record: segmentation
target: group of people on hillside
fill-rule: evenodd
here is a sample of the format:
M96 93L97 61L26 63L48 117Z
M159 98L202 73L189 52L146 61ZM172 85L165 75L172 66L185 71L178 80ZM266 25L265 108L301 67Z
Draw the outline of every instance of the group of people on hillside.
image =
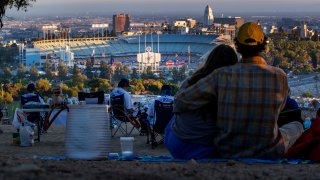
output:
M252 157L267 158L276 158L287 151L304 131L300 117L293 118L280 126L278 122L280 112L286 107L289 91L287 76L282 69L268 65L261 55L266 49L268 39L264 34L260 26L253 22L244 23L239 29L235 41L236 50L241 56L240 60L234 49L227 45L218 45L208 56L204 65L184 81L172 100L174 104L173 109L174 115L165 130L165 145L174 158L190 159L211 158L217 157L230 158ZM124 93L124 87L121 83L110 95ZM129 113L131 108L130 95L126 94L126 107ZM153 110L151 105L148 110ZM129 86L129 81L125 86Z
M158 97L152 101L151 101L149 105L145 105L140 112L140 108L138 102L136 102L132 103L131 95L127 92L127 88L129 87L129 80L124 78L119 81L119 82L117 87L112 91L110 95L111 99L111 105L113 97L117 97L118 96L123 95L124 102L123 103L124 108L131 124L137 128L140 128L140 135L149 135L153 136L155 134L150 134L151 132L151 128L150 126L154 125L156 120L155 115L156 114L155 109L155 101L159 101L163 103L172 103L174 98L173 97L174 93L173 92L173 87L170 85L164 85L161 87L160 94L161 96ZM157 143L155 142L154 141L154 137L151 137L151 139L150 143Z

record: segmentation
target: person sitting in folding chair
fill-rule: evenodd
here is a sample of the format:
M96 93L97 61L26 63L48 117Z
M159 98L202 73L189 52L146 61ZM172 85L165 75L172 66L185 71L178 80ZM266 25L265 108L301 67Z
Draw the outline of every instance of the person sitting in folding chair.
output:
M36 105L45 104L44 100L43 99L39 94L35 93L36 88L34 83L30 83L29 85L28 83L27 90L28 92L25 94L21 95L21 103L22 107L24 107L28 105L32 105L34 104ZM27 120L32 123L37 123L38 135L38 139L36 140L40 141L40 134L42 133L43 129L43 124L44 114L39 112L30 112L28 116L27 115Z
M141 107L141 103L139 102L134 102L133 105L134 113L133 111L133 116L139 121L140 127L140 136L144 136L147 132L147 125L144 120L147 119L147 113L144 108Z
M164 131L167 125L173 116L173 102L174 98L173 95L173 90L172 86L168 85L163 85L161 89L160 97L157 98L153 101L150 104L147 112L150 125L153 128L148 128L149 130L152 129L150 134L151 134L151 140L152 148L156 147L159 143L163 143L163 137ZM162 136L162 137L159 142L156 139L157 134L158 135Z
M129 86L129 81L130 80L122 78L118 84L118 87L113 90L110 95L111 109L111 128L116 127L117 127L114 133L111 133L113 137L119 130L126 136L130 135L134 128L139 129L140 125L136 118L135 118L133 114L134 112L132 104L131 96L126 90ZM128 132L127 122L130 122L133 126L133 128L129 131ZM124 123L125 127L121 127Z
M28 92L27 93L22 95L21 104L24 105L28 103L34 102L38 102L43 104L45 103L43 99L40 95L35 93L36 88L34 83L30 83L29 85L28 83L27 90Z

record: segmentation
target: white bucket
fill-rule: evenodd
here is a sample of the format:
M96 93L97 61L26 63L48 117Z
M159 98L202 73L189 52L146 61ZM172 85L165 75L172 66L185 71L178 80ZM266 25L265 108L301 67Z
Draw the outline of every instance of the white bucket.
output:
M106 158L109 152L111 136L109 116L105 105L68 105L70 110L67 115L67 121L65 141L65 146L66 156L71 159L88 160L102 159Z

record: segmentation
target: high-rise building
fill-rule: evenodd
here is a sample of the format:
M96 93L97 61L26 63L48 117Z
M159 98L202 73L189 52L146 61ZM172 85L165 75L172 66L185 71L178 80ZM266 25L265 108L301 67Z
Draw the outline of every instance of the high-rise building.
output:
M308 37L308 33L307 24L305 23L303 23L301 27L300 36L302 38L307 38Z
M212 24L214 20L213 12L211 7L208 5L207 5L204 12L204 25L212 25Z
M130 16L127 14L115 14L117 15L113 15L113 31L116 33L120 33L124 31L129 31L130 27Z

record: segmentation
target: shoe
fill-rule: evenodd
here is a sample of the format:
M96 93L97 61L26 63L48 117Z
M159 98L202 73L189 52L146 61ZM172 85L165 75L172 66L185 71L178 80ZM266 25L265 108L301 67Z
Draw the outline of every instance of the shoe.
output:
M154 148L158 146L158 143L155 141L153 141L151 142L152 148Z

